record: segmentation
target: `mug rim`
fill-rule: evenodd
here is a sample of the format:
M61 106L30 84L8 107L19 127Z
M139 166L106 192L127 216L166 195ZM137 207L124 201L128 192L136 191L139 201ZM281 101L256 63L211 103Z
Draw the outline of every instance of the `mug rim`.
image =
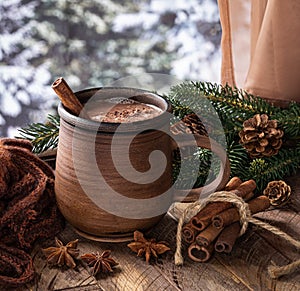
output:
M124 91L113 97L121 97L122 93L127 95L123 97L135 97L144 99L148 98L149 104L155 105L164 111L162 113L154 117L143 120L130 122L126 123L127 122L122 123L118 122L114 123L108 122L99 122L92 120L84 118L81 116L76 116L71 113L63 106L62 102L59 102L58 107L58 113L61 118L68 123L73 126L79 127L83 129L110 133L114 133L117 128L122 124L122 129L117 131L124 132L140 131L144 129L148 131L152 127L157 128L158 125L168 123L170 118L168 114L172 112L171 104L165 99L161 96L156 93L146 90L137 88L129 87L94 87L78 91L74 93L83 104L84 104L92 97L98 92L110 91L111 94L119 91ZM151 98L156 102L150 102ZM91 96L90 94L94 92Z

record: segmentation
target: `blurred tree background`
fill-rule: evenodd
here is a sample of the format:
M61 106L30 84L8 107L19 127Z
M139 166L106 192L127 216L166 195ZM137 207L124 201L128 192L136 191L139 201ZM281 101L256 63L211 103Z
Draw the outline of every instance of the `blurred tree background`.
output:
M217 4L217 0L121 0L117 1L105 0L1 0L0 5L0 136L13 136L17 134L16 129L32 122L43 122L48 113L53 113L57 105L58 101L50 86L57 77L63 76L74 91L90 87L106 86L111 82L123 77L145 73L160 73L172 75L182 80L200 80L218 82L220 67L220 47L221 31Z

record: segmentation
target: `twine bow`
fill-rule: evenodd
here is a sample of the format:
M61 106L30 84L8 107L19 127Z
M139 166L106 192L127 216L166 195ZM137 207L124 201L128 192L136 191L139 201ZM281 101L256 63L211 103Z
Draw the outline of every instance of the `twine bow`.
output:
M187 222L210 202L227 202L231 203L238 209L240 216L240 221L241 225L240 236L244 234L247 228L249 223L251 223L267 230L281 237L300 250L300 242L296 240L284 232L277 228L269 224L252 217L252 216L247 203L243 199L228 191L219 191L212 194L206 198L195 202L190 204L184 211L178 222L176 240L175 265L183 265L183 258L181 253L182 245L182 230L183 224ZM271 278L278 278L283 275L293 273L300 264L300 259L289 264L282 266L278 266L274 264L268 267L268 272Z

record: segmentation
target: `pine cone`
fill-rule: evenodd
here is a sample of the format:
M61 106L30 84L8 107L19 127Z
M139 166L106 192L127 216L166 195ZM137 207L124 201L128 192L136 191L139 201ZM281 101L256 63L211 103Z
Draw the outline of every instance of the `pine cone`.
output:
M277 120L268 120L268 115L264 114L256 114L254 117L247 120L243 123L243 130L240 131L239 134L241 140L240 141L249 154L251 158L264 157L269 157L277 154L282 144L282 138L284 133L281 129L277 128Z
M269 198L270 200L271 205L276 206L282 205L286 203L289 199L291 192L291 187L281 180L277 181L275 181L269 182L267 186L263 192L263 194Z
M185 126L180 122L175 123L171 128L172 133L176 135L176 134L181 133L186 133L197 134L201 135L208 136L208 134L203 124L196 114L192 113L185 116L182 120L183 123L184 121Z

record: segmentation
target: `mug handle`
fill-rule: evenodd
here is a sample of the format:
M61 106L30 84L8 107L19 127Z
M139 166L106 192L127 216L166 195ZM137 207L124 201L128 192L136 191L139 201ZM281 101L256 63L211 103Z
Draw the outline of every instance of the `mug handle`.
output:
M226 152L221 146L221 145L214 140L206 136L197 134L193 134L195 140L198 147L199 147L211 150L220 158L221 165L220 166L220 171L216 179L209 184L202 187L190 189L176 189L173 198L174 202L195 202L202 196L224 188L228 181L230 176L230 163ZM191 143L191 139L190 134L180 133L175 135L178 137L180 134L181 147L195 145ZM172 138L172 150L178 148L178 146ZM174 135L174 133L171 133L171 136Z

